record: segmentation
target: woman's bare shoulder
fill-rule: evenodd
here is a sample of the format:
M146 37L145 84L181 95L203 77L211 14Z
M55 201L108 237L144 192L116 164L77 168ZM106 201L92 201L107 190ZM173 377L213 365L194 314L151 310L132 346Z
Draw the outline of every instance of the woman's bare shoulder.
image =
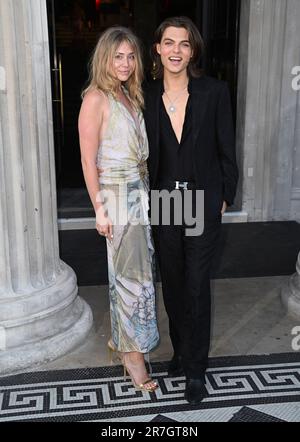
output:
M82 106L85 107L89 107L92 111L93 109L97 111L102 110L106 110L109 104L108 97L103 91L94 89L93 90L89 90L85 95L83 99Z

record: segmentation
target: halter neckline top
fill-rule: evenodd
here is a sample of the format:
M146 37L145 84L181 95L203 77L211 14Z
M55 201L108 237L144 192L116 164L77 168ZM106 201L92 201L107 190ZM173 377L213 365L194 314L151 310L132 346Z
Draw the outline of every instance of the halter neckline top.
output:
M112 94L108 94L109 106L110 108L107 128L99 146L97 158L97 167L102 170L100 176L100 183L105 184L115 184L123 182L132 182L141 178L141 169L143 175L147 173L145 163L149 154L149 149L144 120L142 112L138 111L136 115L136 122L133 116L124 104L120 101L114 98Z

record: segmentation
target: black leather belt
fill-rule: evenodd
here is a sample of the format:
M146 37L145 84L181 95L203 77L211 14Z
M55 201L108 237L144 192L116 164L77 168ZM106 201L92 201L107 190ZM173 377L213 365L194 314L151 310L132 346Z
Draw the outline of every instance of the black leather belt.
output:
M160 189L175 190L194 190L196 189L196 185L194 182L178 181L167 180L159 183L159 187Z

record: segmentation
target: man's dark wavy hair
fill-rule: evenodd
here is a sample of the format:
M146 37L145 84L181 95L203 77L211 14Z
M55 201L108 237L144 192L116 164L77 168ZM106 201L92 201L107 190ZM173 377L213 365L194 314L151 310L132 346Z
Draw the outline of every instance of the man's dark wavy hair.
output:
M188 31L189 37L189 41L191 45L193 52L193 56L187 68L189 77L193 77L196 78L201 76L203 72L199 67L199 62L204 51L205 46L204 45L203 39L198 29L191 19L187 17L184 16L174 17L169 18L162 22L156 31L154 35L154 42L151 49L151 55L153 63L152 74L153 79L161 79L163 76L163 67L160 56L157 52L156 45L161 43L162 39L164 33L168 27L184 28Z

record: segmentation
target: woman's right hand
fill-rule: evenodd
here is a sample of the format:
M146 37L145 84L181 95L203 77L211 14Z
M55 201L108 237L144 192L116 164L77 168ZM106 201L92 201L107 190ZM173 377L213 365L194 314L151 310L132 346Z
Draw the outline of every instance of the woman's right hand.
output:
M101 206L97 209L96 214L96 228L100 235L104 236L111 242L113 238L113 227L111 219L108 216L105 211L103 206Z

